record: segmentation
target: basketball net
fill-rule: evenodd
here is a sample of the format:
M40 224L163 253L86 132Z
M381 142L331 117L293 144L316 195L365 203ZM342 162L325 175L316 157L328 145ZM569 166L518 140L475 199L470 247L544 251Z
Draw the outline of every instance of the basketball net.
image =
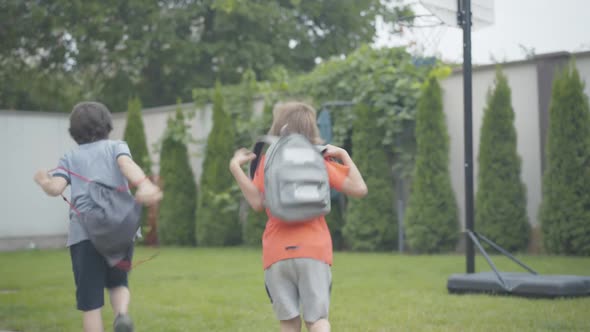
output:
M440 56L439 43L444 36L448 28L434 16L416 18L418 19L411 25L403 26L401 29L401 38L407 41L407 48L408 52L415 56L425 57L436 56Z

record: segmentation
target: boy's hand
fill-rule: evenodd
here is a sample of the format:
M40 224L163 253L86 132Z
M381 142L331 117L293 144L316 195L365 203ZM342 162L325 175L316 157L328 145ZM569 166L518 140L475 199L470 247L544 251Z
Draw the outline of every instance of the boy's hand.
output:
M324 157L332 158L336 158L341 160L348 156L348 152L344 149L333 145L328 144L323 154Z
M252 152L244 148L240 148L235 152L233 157L230 162L230 165L234 163L236 163L240 166L241 166L255 159L256 155Z
M34 180L37 184L42 185L50 180L50 177L47 171L45 170L39 170L35 173L34 178Z
M150 181L146 179L148 181L143 181L139 186L135 194L135 197L138 202L148 206L150 206L158 202L162 199L163 195L159 187L155 185Z

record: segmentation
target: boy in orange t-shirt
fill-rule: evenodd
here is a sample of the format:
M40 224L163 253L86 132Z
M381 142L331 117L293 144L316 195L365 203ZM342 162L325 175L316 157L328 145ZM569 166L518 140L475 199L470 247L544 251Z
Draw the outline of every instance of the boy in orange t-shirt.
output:
M262 238L263 252L263 265L265 272L265 285L277 318L280 322L281 331L301 331L300 307L302 309L303 318L309 331L317 332L331 330L328 318L331 285L332 241L324 216L296 223L287 223L272 215L266 210L269 218ZM330 186L351 197L364 197L367 193L367 187L355 164L344 149L328 144L324 155ZM273 122L269 134L279 136L282 128L288 128L289 133L298 133L307 137L312 143L319 144L321 140L317 126L315 110L307 104L296 102L291 102L278 105L273 112ZM253 209L257 211L264 209L264 160L262 156L253 180L244 173L242 166L257 157L251 152L243 148L236 151L230 163L230 169L246 199ZM340 160L342 164L332 161L332 158Z

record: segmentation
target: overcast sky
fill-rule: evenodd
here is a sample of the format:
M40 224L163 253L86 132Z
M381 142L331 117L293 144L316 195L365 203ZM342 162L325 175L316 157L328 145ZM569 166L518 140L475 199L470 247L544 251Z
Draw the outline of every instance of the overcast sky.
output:
M563 51L573 51L590 50L590 0L495 0L495 21L493 25L472 32L472 56L474 64L492 63L498 61L525 59L525 52L520 45L539 54ZM412 36L407 36L402 39L390 36L384 29L380 29L379 37L376 42L376 46L391 45L397 45L407 43L409 39L425 40L436 36L440 39L436 51L443 59L462 63L462 30L455 27L422 29ZM423 8L417 4L416 10L419 14L423 13ZM412 4L418 0L411 0Z

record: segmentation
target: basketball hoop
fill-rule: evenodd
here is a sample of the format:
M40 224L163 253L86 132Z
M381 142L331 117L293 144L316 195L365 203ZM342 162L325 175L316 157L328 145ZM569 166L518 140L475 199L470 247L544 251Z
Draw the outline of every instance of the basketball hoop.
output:
M448 27L443 24L437 24L435 25L416 25L407 28L404 37L408 39L409 41L407 45L408 52L416 56L421 56L425 57L434 56L440 56L439 45L441 40L444 36L448 28Z
M400 36L402 40L406 41L405 45L409 53L415 56L426 57L435 56L439 56L440 54L438 47L448 28L442 20L433 14L427 13L423 7L418 7L419 5L412 9L417 15L413 17L413 21L410 23L402 24L400 30Z
M457 17L460 3L456 0L419 0L410 5L415 15L411 23L402 23L400 36L406 42L405 45L410 53L416 56L440 56L439 47L440 43L449 28L459 28ZM494 0L470 0L473 4L472 9L472 30L484 28L494 23Z
M460 6L462 1L458 0L419 0L420 4L430 13L436 16L445 24L450 26L459 27L457 16L459 11L461 10ZM477 30L491 25L495 22L494 5L494 0L470 0L471 6L471 16L472 30Z

